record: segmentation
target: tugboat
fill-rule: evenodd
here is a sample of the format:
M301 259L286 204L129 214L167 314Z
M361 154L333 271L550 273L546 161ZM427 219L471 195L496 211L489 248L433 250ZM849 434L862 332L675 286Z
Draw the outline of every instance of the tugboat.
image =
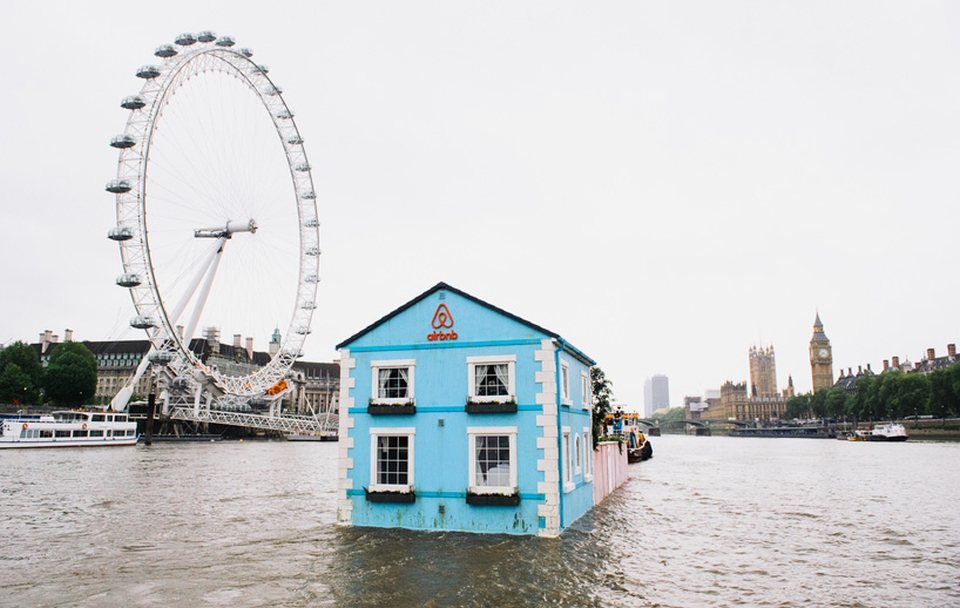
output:
M604 422L604 434L626 440L627 448L628 463L641 462L652 458L653 454L652 444L641 429L638 413L624 413L619 410L615 413L606 415Z
M628 428L627 434L628 456L628 463L642 462L653 457L653 449L650 442L639 428L634 426Z

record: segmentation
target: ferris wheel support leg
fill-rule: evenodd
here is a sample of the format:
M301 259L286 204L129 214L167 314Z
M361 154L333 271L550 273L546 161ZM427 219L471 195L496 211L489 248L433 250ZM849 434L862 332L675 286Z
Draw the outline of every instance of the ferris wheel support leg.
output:
M151 347L141 360L134 374L113 398L110 403L110 409L113 411L122 411L126 409L128 402L143 374L150 365L149 356L154 349Z
M201 266L193 280L185 291L181 299L170 313L168 318L171 324L176 324L190 300L196 292L203 279L208 273L211 265L222 249L219 243L215 243L215 246L211 248L207 255L207 260ZM192 336L188 334L183 338L188 341Z
M203 388L202 384L197 387L194 397L194 417L199 418L200 414L201 404L203 392Z
M205 305L211 289L214 277L215 277L226 241L223 237L215 241L215 247L212 248L210 258L197 278L197 284L202 278L204 283L200 287L200 291L199 296L194 308L193 314L189 320L184 337L185 344L189 344L198 323L200 316ZM194 284L188 293L191 294L197 289L198 285Z
M164 388L159 395L159 399L162 404L161 411L163 416L169 416L171 412L170 401L170 397L169 392Z

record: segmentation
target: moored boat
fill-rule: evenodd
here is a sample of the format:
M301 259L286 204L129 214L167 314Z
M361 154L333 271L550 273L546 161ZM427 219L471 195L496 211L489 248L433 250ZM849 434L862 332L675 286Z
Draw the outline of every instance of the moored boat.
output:
M876 425L871 429L856 430L847 435L847 440L856 441L902 442L907 440L908 436L903 425L895 423Z
M337 441L338 439L337 434L323 434L319 432L294 432L286 435L286 441Z
M63 447L85 447L135 445L138 438L136 422L130 421L126 413L113 412L100 410L71 410L53 412L49 415L12 417L0 421L0 448Z
M616 437L627 444L628 463L635 463L650 459L653 455L652 445L642 429L643 425L640 421L639 415L635 413L624 413L619 411L605 417L603 427L603 435Z
M626 431L628 447L628 463L641 462L652 458L653 454L652 443L645 437L644 433L635 427L628 427Z

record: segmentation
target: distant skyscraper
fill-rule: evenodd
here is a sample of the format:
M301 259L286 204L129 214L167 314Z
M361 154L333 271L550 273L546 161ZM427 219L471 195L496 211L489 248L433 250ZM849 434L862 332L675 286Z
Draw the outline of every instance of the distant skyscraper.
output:
M670 407L668 378L664 375L655 375L646 380L644 388L645 406L645 416L650 417L657 409L667 409Z

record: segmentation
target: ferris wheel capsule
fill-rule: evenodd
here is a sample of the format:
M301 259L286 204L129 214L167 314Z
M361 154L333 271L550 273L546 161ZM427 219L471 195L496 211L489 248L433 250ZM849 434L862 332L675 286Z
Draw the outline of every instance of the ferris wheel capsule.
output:
M133 327L139 329L148 329L156 327L156 322L153 318L149 316L139 315L130 320L130 325Z
M189 46L195 44L197 40L193 34L189 33L182 33L175 38L175 44L182 46Z
M132 189L132 185L130 181L126 179L119 178L110 181L106 184L105 189L106 191L117 194L127 193Z
M172 362L177 357L174 353L168 350L158 350L150 353L148 356L149 362L156 364L164 364Z
M122 149L130 148L136 145L136 139L131 135L125 133L113 137L110 141L110 145L115 148Z
M247 48L240 48L237 52L245 57L249 59L253 56L253 53L251 49Z
M129 288L136 287L142 284L142 279L137 273L124 273L117 277L116 282L117 285L122 287Z
M134 236L133 228L123 225L119 225L108 230L108 238L115 241L126 241L132 239Z
M136 110L141 109L145 107L146 103L143 97L139 95L132 95L126 97L121 101L120 106L125 109L132 110Z
M177 55L179 51L171 44L165 44L158 46L154 53L155 56L163 58L167 58L172 57Z
M197 41L204 43L208 43L217 39L215 33L209 30L203 30L197 34Z
M229 36L220 36L216 42L216 46L221 47L225 47L229 48L235 45L235 41L233 37Z
M160 70L157 66L153 65L144 65L139 68L136 73L136 76L143 79L150 80L157 78L160 74Z

